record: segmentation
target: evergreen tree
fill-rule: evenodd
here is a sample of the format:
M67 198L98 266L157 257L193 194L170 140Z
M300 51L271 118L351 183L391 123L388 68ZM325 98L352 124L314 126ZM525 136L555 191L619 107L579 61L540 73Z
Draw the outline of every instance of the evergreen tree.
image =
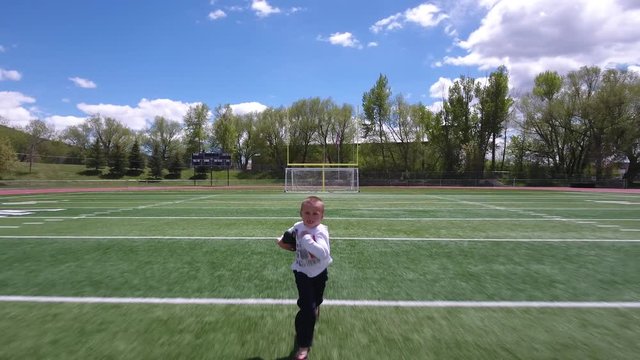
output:
M120 177L124 175L127 161L125 152L121 144L116 143L114 146L112 151L110 155L110 167L109 172L111 175Z
M162 178L163 174L163 168L164 166L159 144L154 143L152 148L152 152L151 156L149 160L149 166L152 177L157 179Z
M138 173L143 171L145 167L145 160L140 150L140 145L138 139L136 139L133 144L130 150L129 157L129 170L132 172L138 172Z
M96 138L93 144L89 150L87 155L86 162L86 167L95 170L99 172L105 165L106 161L103 153L103 149L99 139Z
M180 178L182 170L184 169L184 165L182 161L182 154L180 154L180 152L176 150L172 154L169 160L168 169L170 174L171 174L176 178Z

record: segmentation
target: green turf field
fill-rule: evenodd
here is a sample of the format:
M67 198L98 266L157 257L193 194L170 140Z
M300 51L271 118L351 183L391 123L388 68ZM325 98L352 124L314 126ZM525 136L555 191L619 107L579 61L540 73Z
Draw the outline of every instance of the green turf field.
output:
M356 194L320 194L327 204L324 223L330 227L333 262L312 359L637 359L640 348L640 194L553 191L440 189L368 190ZM199 190L193 191L159 191L6 195L0 199L0 359L286 359L292 349L295 287L289 267L293 255L275 246L275 238L298 219L299 204L306 194L286 194L276 190Z

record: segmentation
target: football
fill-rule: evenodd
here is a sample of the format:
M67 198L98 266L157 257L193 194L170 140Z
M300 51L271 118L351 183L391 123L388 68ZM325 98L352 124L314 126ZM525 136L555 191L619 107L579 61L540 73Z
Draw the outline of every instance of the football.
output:
M296 247L296 233L293 231L285 231L283 234L282 238L282 242L286 244L292 245L293 249L297 248Z

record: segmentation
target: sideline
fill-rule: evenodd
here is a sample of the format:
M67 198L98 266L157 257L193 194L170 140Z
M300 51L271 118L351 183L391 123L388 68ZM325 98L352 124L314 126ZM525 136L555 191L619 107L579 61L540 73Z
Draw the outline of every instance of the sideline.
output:
M251 185L217 186L200 185L202 186L158 186L148 187L140 186L118 187L80 187L58 188L22 188L0 189L0 195L28 195L58 193L80 193L103 192L116 192L139 191L191 191L246 190L279 190L284 186L266 185L257 186Z
M331 238L336 240L359 241L382 241L419 242L423 241L438 242L499 242L532 243L540 242L547 243L587 243L591 242L612 243L639 243L640 239L612 239L596 238L592 239L578 238L556 238L550 239L528 238L427 238L397 237L393 238L387 237L333 237ZM0 240L17 240L21 239L38 240L130 240L134 241L155 240L206 241L249 240L275 241L275 237L222 236L221 237L211 236L122 236L61 235L59 236L53 235L0 235Z
M116 187L104 187L50 188L22 188L0 189L0 195L25 195L58 193L111 192L136 191L165 191L169 190L188 191L223 191L246 190L267 190L271 191L283 189L283 185L256 185L208 186L204 185L202 186L162 186L146 187L142 186ZM413 190L417 189L426 190L451 190L455 189L464 190L490 190L513 191L553 191L575 193L579 192L586 193L608 193L631 194L640 194L640 188L634 188L625 189L615 188L583 188L561 187L529 187L507 186L498 187L428 186L360 186L361 192L366 189L379 190L387 189L392 191L397 190Z
M328 306L369 307L409 307L432 308L593 308L640 308L640 302L593 302L543 301L395 301L373 300L329 300L324 300L323 305ZM296 299L250 299L228 298L130 298L108 297L68 297L46 296L0 296L0 302L58 303L107 304L163 304L186 305L296 305Z

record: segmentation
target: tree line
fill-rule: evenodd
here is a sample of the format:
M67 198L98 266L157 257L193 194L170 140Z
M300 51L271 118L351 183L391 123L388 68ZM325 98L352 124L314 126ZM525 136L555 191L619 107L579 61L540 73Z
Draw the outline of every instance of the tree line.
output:
M158 116L144 129L135 131L127 127L121 120L96 114L78 125L68 127L56 136L69 146L67 156L81 158L88 168L100 172L107 167L109 174L117 177L127 173L141 173L147 169L152 177L179 176L180 172L189 166L192 153L219 151L231 154L234 167L245 171L251 164L281 177L288 163L324 163L345 164L358 162L361 172L393 177L399 173L425 176L485 178L499 171L509 171L513 178L559 178L570 179L584 177L599 179L611 177L620 163L628 164L623 178L633 181L640 170L640 81L637 74L619 69L582 68L564 75L549 71L538 74L530 91L516 98L510 95L508 70L501 65L484 80L463 76L453 82L439 109L430 108L421 103L410 103L403 94L393 94L386 76L381 73L371 88L363 93L361 108L316 97L299 100L287 107L269 108L259 113L235 114L229 105L219 105L213 110L203 103L191 107L180 121ZM23 152L33 155L38 151L39 139L51 137L53 132L44 121L35 119L24 129L33 139Z

